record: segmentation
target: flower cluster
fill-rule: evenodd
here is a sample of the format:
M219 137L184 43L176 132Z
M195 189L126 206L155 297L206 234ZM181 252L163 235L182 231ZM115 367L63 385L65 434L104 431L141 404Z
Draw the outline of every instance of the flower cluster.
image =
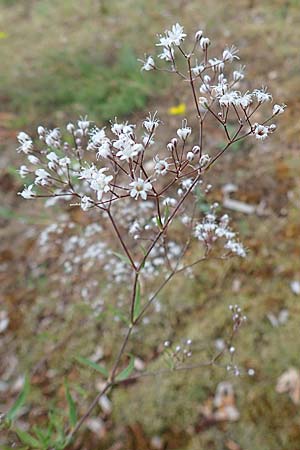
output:
M205 215L201 223L196 224L194 231L195 236L201 241L203 241L207 246L211 246L214 242L221 238L225 240L224 248L230 252L237 254L239 256L244 257L246 256L246 252L242 244L236 241L236 233L232 231L229 225L229 217L226 213L218 219L215 211L219 204L214 204L211 208L210 212Z

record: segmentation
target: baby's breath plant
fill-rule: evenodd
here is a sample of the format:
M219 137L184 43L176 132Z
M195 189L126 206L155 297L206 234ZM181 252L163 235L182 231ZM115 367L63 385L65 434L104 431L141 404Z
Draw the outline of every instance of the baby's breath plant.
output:
M59 202L67 207L78 208L93 218L93 223L86 226L82 235L73 234L72 223L52 223L40 236L41 251L47 252L51 234L55 236L59 250L56 262L64 266L64 274L58 282L68 278L84 280L85 285L81 290L82 299L91 305L94 312L105 311L114 306L111 299L118 297L119 286L123 293L122 313L117 314L119 322L119 335L111 338L120 340L118 350L111 365L100 365L80 355L77 362L99 372L104 378L103 387L80 417L69 387L65 385L69 414L69 423L62 432L58 425L50 427L52 431L47 438L40 433L30 434L18 433L21 441L33 439L40 442L41 448L66 448L89 417L101 398L123 382L154 374L144 369L136 371L134 346L130 345L130 356L127 350L137 329L142 333L146 315L151 314L158 296L175 276L193 277L193 270L200 264L211 258L223 260L233 257L245 258L248 253L231 225L230 216L221 212L218 204L210 201L212 187L209 180L209 171L233 145L245 139L264 141L277 129L272 120L285 111L285 105L274 104L271 108L272 97L266 88L243 91L244 67L236 64L239 60L238 51L234 46L225 48L220 56L210 56L211 40L199 30L189 42L183 27L177 23L158 38L159 56L146 55L142 62L143 71L163 71L177 77L190 91L197 126L194 130L190 125L191 120L184 119L166 146L156 139L158 129L164 127L156 112L148 114L141 124L133 124L113 119L107 127L99 127L85 116L76 123L68 123L64 132L57 128L48 129L41 125L37 129L37 141L22 131L18 136L19 150L28 160L20 167L19 174L28 181L19 195L27 200L44 199L48 207ZM234 338L246 318L238 305L231 305L232 325L228 336L222 345L208 361L199 361L193 354L193 343L188 337L183 344L166 340L161 350L166 366L160 369L161 373L218 365L234 375L240 375L243 371L235 361ZM214 152L207 149L209 140L208 122L224 134ZM190 250L198 247L196 258ZM252 368L244 372L253 375ZM56 422L50 413L50 422ZM101 300L98 294L101 285Z

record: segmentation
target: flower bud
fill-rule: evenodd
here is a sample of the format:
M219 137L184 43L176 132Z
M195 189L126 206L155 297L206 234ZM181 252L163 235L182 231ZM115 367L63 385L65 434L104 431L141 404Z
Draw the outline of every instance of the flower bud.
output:
M200 147L199 146L195 146L192 148L192 152L195 154L198 154L196 153L200 152Z
M200 39L201 39L203 35L203 31L202 30L198 30L195 34L195 39L196 41L200 41Z
M187 160L190 162L194 159L195 155L192 151L190 152L188 152L187 155Z
M39 136L43 136L45 133L45 128L42 126L38 126L37 131L37 132Z
M68 123L66 127L67 131L71 134L73 134L74 130L75 130L75 126L71 123Z
M210 39L206 37L201 37L199 44L203 51L207 50L207 49L210 44Z

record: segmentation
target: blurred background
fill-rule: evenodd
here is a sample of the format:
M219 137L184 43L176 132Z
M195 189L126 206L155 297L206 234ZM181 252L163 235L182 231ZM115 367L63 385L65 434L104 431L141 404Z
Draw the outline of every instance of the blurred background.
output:
M194 340L200 360L202 347L209 353L215 345L222 345L223 332L230 320L227 305L237 303L243 307L249 319L238 340L238 357L242 366L255 368L255 376L231 378L218 369L206 369L140 381L114 391L111 399L95 413L94 420L80 435L74 448L92 450L101 449L262 450L296 450L300 448L300 359L300 214L300 143L300 77L299 73L300 41L300 0L201 0L71 0L0 0L0 185L2 192L0 211L1 235L0 258L1 277L0 330L0 411L12 402L21 388L25 371L30 372L32 388L29 405L19 417L20 426L42 422L48 405L55 401L58 408L64 408L62 380L67 375L83 410L97 388L97 376L74 364L74 355L90 356L98 349L98 359L109 360L118 347L113 338L118 328L117 323L110 328L105 326L101 314L91 320L91 308L82 305L81 292L65 274L61 285L62 269L57 263L59 250L54 246L44 255L38 244L44 229L60 216L83 229L88 225L80 212L46 209L42 203L22 201L17 195L23 184L15 169L23 162L15 150L17 133L21 130L33 132L37 125L61 126L86 114L101 127L115 117L136 121L143 119L148 111L157 110L159 116L170 128L167 141L183 118L192 116L191 99L183 84L165 75L141 72L137 59L153 51L157 35L178 21L191 36L200 28L211 38L216 55L233 42L240 50L241 62L246 65L246 89L267 85L276 102L288 104L287 112L280 118L278 131L263 145L251 140L234 147L211 172L215 200L224 203L224 186L234 185L233 199L255 207L248 215L243 210L229 211L250 254L245 261L212 262L200 268L195 281L176 280L160 300L172 309L148 322L140 347L140 364L155 368L157 349L166 338ZM219 382L230 381L230 404L238 413L233 421L229 414L221 421L213 420L209 413ZM276 393L278 376L295 367L288 393ZM19 444L12 432L0 437L0 445ZM90 283L88 278L77 283ZM210 139L214 145L214 130Z

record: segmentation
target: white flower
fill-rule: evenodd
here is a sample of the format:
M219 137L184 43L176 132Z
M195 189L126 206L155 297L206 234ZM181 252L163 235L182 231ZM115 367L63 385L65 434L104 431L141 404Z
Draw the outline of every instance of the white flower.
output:
M209 163L211 159L209 155L207 154L205 154L201 156L199 163L201 168L204 168Z
M224 69L224 61L220 60L217 58L213 58L208 61L210 65L212 70L216 72L222 72Z
M106 168L102 168L97 171L94 172L92 176L92 180L90 182L90 187L97 192L97 196L98 200L102 199L103 194L109 192L110 188L110 187L109 183L112 181L113 177L112 175L107 175L103 174L109 169Z
M147 116L143 123L144 128L146 129L148 133L151 133L155 131L155 130L158 126L160 122L161 121L157 118L156 117L157 112L156 111L153 115L153 117L151 117L151 113Z
M170 41L170 43L175 45L178 46L179 46L186 36L187 35L183 32L184 28L178 23L176 23L176 24L172 26L171 30L166 32Z
M36 178L35 180L35 184L41 184L39 185L45 186L49 184L49 179L50 175L45 169L41 168L35 171Z
M36 195L32 190L34 185L32 184L27 187L25 186L23 191L18 193L18 195L20 195L25 199L31 199L35 197Z
M71 162L70 158L66 157L62 158L60 158L59 161L59 165L62 167L66 167L68 164L69 166Z
M244 78L244 74L245 66L240 66L239 70L237 70L233 71L233 80L236 81L242 80Z
M110 141L107 137L105 133L105 129L104 128L100 129L96 127L91 130L89 134L90 138L90 140L87 147L87 150L92 151L97 151L97 158L101 157L106 158L110 153Z
M139 196L144 200L148 199L147 198L147 192L151 190L152 188L152 184L148 181L143 180L142 178L139 178L128 185L132 187L130 191L130 196L136 199L137 200Z
M75 127L73 123L68 123L66 127L67 131L71 134L73 134L75 129Z
M154 69L155 69L155 64L154 60L152 56L148 56L145 61L142 60L138 60L143 63L141 70L150 71Z
M253 132L256 138L260 140L265 140L268 136L269 132L269 128L263 125L257 124L255 124L254 132Z
M229 249L232 253L236 253L238 256L242 257L246 257L246 252L242 244L235 241L230 240L225 244L224 248Z
M223 106L229 107L231 105L235 105L236 104L239 97L238 92L236 91L230 91L232 92L227 92L220 97L219 99L219 103L222 107Z
M239 59L239 58L236 54L238 53L238 49L235 47L233 46L229 48L227 47L223 52L223 60L232 63L234 59Z
M21 178L25 178L30 172L26 165L21 165L19 170L18 171L21 177Z
M90 197L86 196L83 196L81 199L80 206L83 211L87 211L89 209L94 206L94 202L93 201Z
M174 58L174 52L173 48L165 47L164 48L162 53L158 55L158 58L163 59L161 60L172 61Z
M32 151L33 145L33 143L29 135L24 132L20 132L17 137L18 140L21 145L17 148L17 151L20 152L27 154L31 151Z
M205 66L201 64L199 65L197 64L196 66L192 68L192 72L194 76L197 76L201 74L205 68Z
M83 117L80 117L80 120L76 123L78 123L78 128L82 130L84 135L86 135L88 131L88 129L90 125L90 121L89 121L87 116Z
M89 180L93 179L94 175L95 177L97 173L97 170L95 166L93 164L92 166L84 168L81 168L80 174L79 174L78 178L81 179Z
M141 228L141 227L139 223L137 222L139 221L135 221L130 225L129 230L129 234L135 234L142 229Z
M275 104L273 107L273 112L272 110L273 115L279 115L283 113L284 113L284 111L286 107L287 106L283 104L281 105Z
M253 94L256 98L259 103L262 103L267 102L272 100L272 95L266 91L267 88L262 88L261 90L257 89L256 88L253 92Z
M160 159L158 155L156 155L154 159L155 165L154 170L155 168L155 173L159 175L165 175L167 172L169 167L169 163L164 159Z
M182 128L179 128L177 131L177 133L178 137L184 141L190 136L192 129L191 131L191 127L189 127L188 128L186 119L184 119L182 123Z
M241 106L244 110L245 109L252 103L253 99L251 94L247 92L245 94L241 96L236 99L236 104Z
M46 156L49 161L48 165L49 169L54 170L56 169L59 162L59 160L57 154L55 152L51 152Z
M47 133L45 139L46 144L51 147L58 148L59 148L61 144L60 140L61 136L60 131L58 128L55 128L55 129L47 131Z
M142 144L135 143L130 139L129 139L125 141L124 146L117 152L116 156L121 158L119 159L124 160L128 162L136 156L142 151L144 150L144 148ZM116 146L116 142L114 145Z
M29 162L34 165L38 165L40 162L40 161L36 156L32 155L28 155L28 157L27 157Z
M205 51L208 47L210 44L210 39L206 37L201 37L199 44L203 51Z

